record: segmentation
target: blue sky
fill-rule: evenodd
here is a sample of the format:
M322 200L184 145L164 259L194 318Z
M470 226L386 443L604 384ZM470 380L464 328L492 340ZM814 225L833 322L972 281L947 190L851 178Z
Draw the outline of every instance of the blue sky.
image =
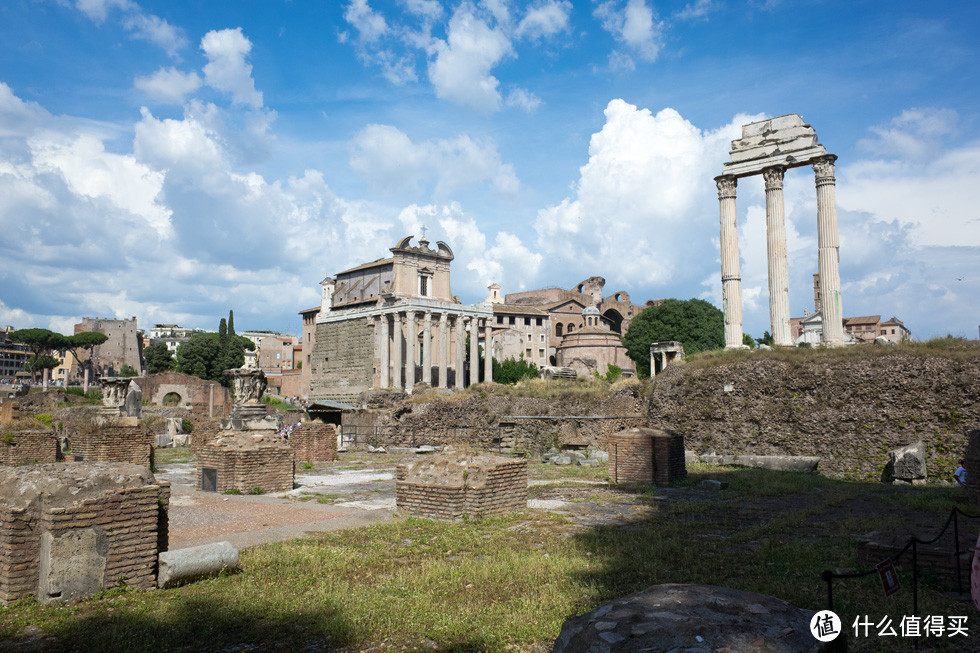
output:
M720 306L718 206L714 182L743 123L798 112L836 155L844 315L898 316L919 338L950 333L975 338L980 320L980 216L974 197L980 185L980 4L974 2L750 1L557 0L441 2L437 0L265 1L7 0L0 5L0 324L48 327L68 333L81 316L136 317L143 328L161 322L211 328L233 308L238 329L301 330L297 311L317 304L321 278L388 254L387 249L425 224L431 241L446 240L454 250L453 291L466 303L483 300L492 281L508 292L551 286L570 287L592 275L605 276L607 293L623 290L637 303L660 297L700 297ZM815 189L809 167L787 172L785 187L792 315L813 309L812 276L817 266ZM768 327L763 180L749 177L739 184L738 205L745 331L757 336Z

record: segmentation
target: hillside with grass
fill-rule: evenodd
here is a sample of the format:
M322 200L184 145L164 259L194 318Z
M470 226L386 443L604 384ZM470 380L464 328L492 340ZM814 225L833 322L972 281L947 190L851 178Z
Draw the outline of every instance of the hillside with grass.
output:
M825 473L860 479L876 479L887 459L887 451L922 439L926 446L929 477L949 479L966 447L966 432L980 427L980 346L976 341L943 339L894 347L864 346L835 349L787 349L711 352L691 357L657 377L649 390L651 423L684 433L686 447L700 453L821 456L820 469Z

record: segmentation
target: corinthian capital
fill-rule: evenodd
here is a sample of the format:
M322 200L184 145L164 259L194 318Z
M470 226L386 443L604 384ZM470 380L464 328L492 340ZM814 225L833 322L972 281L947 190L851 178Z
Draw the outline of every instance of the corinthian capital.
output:
M781 190L783 187L783 182L785 170L782 166L774 166L763 170L763 174L766 190Z
M723 175L715 178L716 183L718 190L718 194L719 200L730 198L735 198L736 195L737 179L732 176Z
M835 183L835 167L834 163L837 157L833 154L828 156L819 158L814 160L812 165L814 170L816 184L819 185L823 183Z

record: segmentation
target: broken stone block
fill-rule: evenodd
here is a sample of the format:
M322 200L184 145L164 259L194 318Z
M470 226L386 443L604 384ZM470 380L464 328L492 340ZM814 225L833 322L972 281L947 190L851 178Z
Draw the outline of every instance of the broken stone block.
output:
M914 443L888 452L889 459L884 468L881 478L882 482L889 482L898 481L910 483L916 480L921 480L927 478L925 451L925 446L922 440Z

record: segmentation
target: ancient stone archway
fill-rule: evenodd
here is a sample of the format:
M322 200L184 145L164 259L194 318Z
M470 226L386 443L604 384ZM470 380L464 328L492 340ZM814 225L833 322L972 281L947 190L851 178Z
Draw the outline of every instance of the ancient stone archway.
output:
M622 324L624 320L623 316L618 310L610 308L601 315L611 323L611 330L617 333L622 333Z
M163 396L162 402L161 402L163 406L167 406L171 407L180 405L182 401L182 397L178 393L174 392L170 392Z

